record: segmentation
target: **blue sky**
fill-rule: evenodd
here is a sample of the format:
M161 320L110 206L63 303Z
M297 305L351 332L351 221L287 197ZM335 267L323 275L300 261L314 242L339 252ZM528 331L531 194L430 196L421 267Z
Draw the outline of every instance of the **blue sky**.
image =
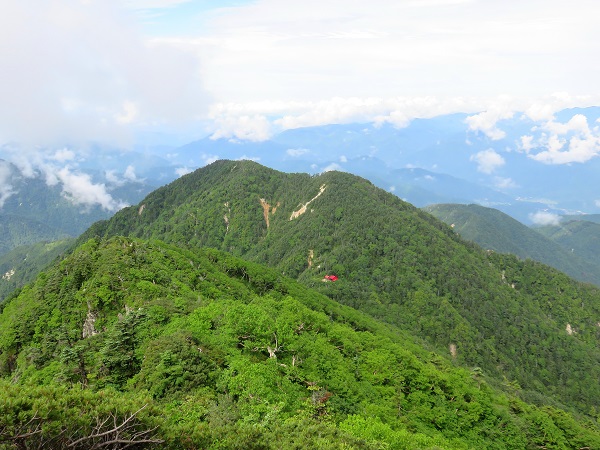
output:
M133 11L139 18L145 34L154 37L188 36L196 34L203 25L214 15L226 8L233 8L243 6L251 3L255 0L213 0L175 1L134 1L124 2L125 7Z
M474 114L467 126L490 136L500 135L496 122L522 111L534 120L546 123L562 108L600 104L598 84L600 77L600 3L596 0L279 0L46 0L34 3L0 0L0 62L3 75L0 85L0 142L17 141L33 146L99 140L125 147L133 145L137 134L159 131L190 138L211 134L216 137L262 140L283 129L351 121L390 123L402 128L415 117L428 117L460 111Z

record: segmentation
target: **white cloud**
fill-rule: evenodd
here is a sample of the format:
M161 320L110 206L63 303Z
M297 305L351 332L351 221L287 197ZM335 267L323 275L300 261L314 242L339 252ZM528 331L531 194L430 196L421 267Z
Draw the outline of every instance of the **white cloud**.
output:
M580 114L575 114L567 123L563 123L557 122L553 120L546 122L543 128L553 134L558 135L564 135L570 132L575 132L583 134L589 134L590 130L588 124L587 119L584 115Z
M0 160L0 209L4 206L5 201L12 195L15 193L12 184L12 172L10 164L8 162Z
M557 122L553 118L540 126L532 128L532 132L537 133L537 136L530 135L522 136L520 140L519 149L527 153L530 158L548 164L584 163L600 154L600 128L596 126L590 128L586 117L580 114L575 114L565 123Z
M124 173L124 178L129 181L134 182L138 182L143 181L138 178L135 173L135 169L133 165L128 165Z
M220 159L218 155L216 155L202 154L201 157L203 161L204 165L209 165Z
M322 173L332 171L343 171L343 169L339 164L335 163L332 163L327 166L321 169L321 171Z
M498 140L502 139L506 136L505 132L496 127L498 121L512 118L515 113L506 106L501 104L493 108L472 116L467 117L466 122L470 131L482 132L489 138L493 140Z
M116 211L128 205L127 204L112 197L104 183L94 183L90 175L86 173L77 172L72 166L59 167L52 163L44 161L36 161L36 167L35 176L41 176L45 181L48 186L56 186L60 185L62 189L62 195L75 205L80 205L86 208L95 206L99 206L108 211ZM114 174L114 171L106 171L105 176L107 181L114 186L122 186L125 181Z
M13 2L4 0L0 17L0 42L11 44L0 46L0 58L3 62L0 89L0 136L4 139L35 145L47 145L85 142L90 140L127 145L131 140L131 125L143 126L191 119L204 110L207 98L200 82L197 57L177 48L146 41L140 33L133 14L125 9L115 0L72 0L40 2L33 5L27 2Z
M347 157L345 155L341 155L339 158L339 161L342 163L347 163L348 161Z
M600 152L600 139L597 137L587 139L583 139L578 137L572 137L568 143L568 150L561 151L551 148L531 156L535 160L550 164L566 164L575 162L580 163L584 163L597 156Z
M27 2L4 2L0 19L0 41L12 44L0 47L3 68L0 89L0 140L20 140L31 144L70 143L92 140L128 143L134 129L188 123L207 118L214 121L213 138L264 140L279 130L332 123L364 122L389 123L402 128L412 120L456 112L470 113L469 127L495 140L504 137L496 123L518 110L533 120L550 120L563 107L594 103L587 95L596 91L600 59L588 57L598 53L600 3L583 0L575 7L562 0L523 2L508 0L501 3L469 0L374 0L370 2L262 0L226 3L182 0L72 0L41 2L34 7ZM206 116L207 90L216 107ZM499 101L506 93L513 97ZM180 19L186 27L177 27Z
M533 101L525 108L523 110L526 116L535 122L550 121L554 119L555 113L569 107L584 105L592 105L594 102L589 95L571 95L565 92L557 92Z
M475 161L478 165L477 171L487 174L491 174L498 168L505 164L504 158L493 149L487 149L472 155L470 158L471 161Z
M181 177L189 173L193 172L193 169L186 167L181 167L176 169L175 168L175 172L178 177Z
M397 127L406 127L414 118L428 118L456 112L480 112L491 100L472 98L454 98L446 99L429 97L374 97L364 98L350 97L344 98L338 97L316 101L270 101L242 103L216 103L211 109L210 117L215 121L217 130L213 136L254 140L266 140L276 131L336 123L372 122L378 125L389 123Z
M122 177L118 176L115 170L108 170L104 173L106 181L108 182L108 184L114 187L119 187L123 186L128 182L143 182L144 180L137 177L134 166L128 165L124 172Z
M49 180L49 185L53 185L57 179L62 185L62 195L76 205L81 205L87 207L98 205L104 209L110 211L115 211L128 205L120 201L116 200L108 193L104 184L96 184L92 182L90 175L83 173L75 173L68 167L64 167L47 174L52 169L46 166L47 176Z
M62 149L57 150L51 158L51 159L56 161L59 162L65 162L70 161L75 159L75 152L66 148L62 148Z
M283 117L274 121L275 125L282 129L289 129L334 123L373 122L377 125L389 123L399 128L406 127L414 118L429 118L458 111L465 112L479 111L485 103L479 99L455 98L446 99L428 96L424 97L371 97L367 98L347 97L340 97L314 102L290 102L289 107Z
M258 0L249 5L230 9L216 16L202 36L195 38L195 45L205 61L206 84L218 99L226 101L252 101L265 98L290 100L356 96L365 98L413 92L417 95L473 95L494 96L507 93L517 96L545 94L558 91L583 93L596 91L596 77L600 64L597 59L589 56L596 54L600 35L595 19L600 12L597 2L584 0L575 7L561 0L522 2L507 0L498 6L497 2L469 1L401 1L377 0L362 2L306 0L300 3L289 0Z
M116 175L115 170L109 170L105 171L105 178L106 180L110 185L119 187L124 185L125 181Z
M116 122L120 124L128 124L133 122L138 116L138 109L134 102L128 100L124 100L122 104L122 110L114 115Z
M171 8L181 4L189 3L192 0L124 0L125 6L132 9L158 9Z
M265 116L257 115L249 116L248 114L236 117L232 116L226 117L216 117L214 122L216 129L210 137L215 140L220 138L245 140L252 141L263 141L269 139L272 134L270 123Z
M534 141L534 137L531 135L520 136L520 141L518 144L518 148L524 152L528 152L535 147Z
M546 211L539 211L529 215L530 220L536 225L551 225L555 226L560 224L561 218L559 215Z
M251 157L246 155L242 155L242 156L236 159L237 160L239 161L246 160L257 162L260 161L260 157Z
M342 98L338 97L317 101L268 101L241 103L218 103L212 106L210 116L215 122L215 132L213 136L236 139L245 139L257 141L268 139L272 134L283 130L337 123L373 123L377 126L389 123L399 128L408 126L413 119L420 118L425 119L458 112L473 114L466 120L470 131L482 132L492 139L502 139L506 134L496 126L497 122L512 117L515 111L525 111L532 105L550 105L553 111L556 104L553 97L539 99L503 96L491 98L459 97L446 98L429 96L421 97L400 97ZM561 101L561 106L588 106L600 102L600 96L593 97L574 97Z

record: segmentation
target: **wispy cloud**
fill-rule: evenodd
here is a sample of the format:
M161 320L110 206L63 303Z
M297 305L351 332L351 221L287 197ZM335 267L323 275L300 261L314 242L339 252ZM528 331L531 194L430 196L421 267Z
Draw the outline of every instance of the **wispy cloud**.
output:
M222 138L231 139L235 139L253 141L263 141L268 139L272 136L271 128L271 124L265 116L259 115L243 115L241 116L222 116L214 118L215 126L216 130L212 134L210 138L214 140Z
M94 183L89 174L77 172L68 167L64 167L58 169L51 166L45 166L45 171L46 179L49 185L60 183L62 187L62 195L76 205L80 205L88 208L97 205L108 211L116 211L126 206L126 203L116 200L112 197L103 183Z
M4 202L13 192L10 181L15 177L20 178L41 179L49 186L60 186L63 196L76 205L83 206L85 210L91 207L98 206L108 211L115 211L127 205L111 195L109 187L104 183L94 182L90 174L84 172L78 168L80 158L84 159L77 152L69 148L64 147L57 150L49 149L39 149L35 152L24 151L19 147L3 147L15 168L12 174L9 162L0 161L0 203ZM115 171L108 171L104 173L106 181L113 187L121 186L127 181L132 181L131 176L135 177L132 166L127 176L120 177L116 175Z
M305 148L292 148L286 150L286 154L289 156L294 157L299 157L306 154L310 153L310 150Z
M494 186L499 189L502 190L509 189L513 189L518 187L518 185L512 178L495 177L494 182Z

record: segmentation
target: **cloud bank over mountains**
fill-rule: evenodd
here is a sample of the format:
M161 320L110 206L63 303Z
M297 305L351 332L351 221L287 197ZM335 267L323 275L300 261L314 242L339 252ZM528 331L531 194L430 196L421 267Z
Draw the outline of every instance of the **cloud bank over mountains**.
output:
M332 1L254 0L52 0L35 4L0 0L0 59L3 63L0 97L0 144L19 150L8 154L24 177L41 176L49 185L60 186L65 197L82 206L94 204L111 211L124 205L113 193L126 183L142 182L146 176L137 164L101 168L102 176L89 172L90 151L106 154L117 149L147 149L170 163L175 147L207 137L206 148L170 169L179 176L226 153L220 142L260 144L286 131L332 124L365 124L369 127L408 129L415 121L461 114L461 126L448 141L448 151L464 153L462 161L480 179L497 188L509 190L524 184L512 171L516 164L544 166L591 165L600 152L600 123L575 110L570 114L558 114L566 109L600 105L597 83L600 67L600 29L595 20L600 14L600 3L594 0L581 0L575 5L559 0L506 1L464 0ZM315 156L317 150L293 143L281 150L283 157L295 162ZM5 169L0 166L0 204L16 192ZM345 167L351 162L318 161L318 167ZM249 150L233 156L269 158ZM433 158L425 158L429 169L435 169ZM176 145L169 140L185 134ZM438 152L435 141L427 151Z
M6 160L0 159L0 209L10 196L18 193L20 182L27 179L40 179L49 187L57 187L61 189L62 196L77 206L81 206L83 212L97 206L106 211L115 212L129 204L113 196L112 191L128 182L138 182L143 181L136 177L134 167L130 166L121 174L117 174L114 170L105 172L102 176L103 180L98 179L94 180L91 174L82 169L77 158L84 162L84 157L76 155L74 151L64 148L55 151L49 150L43 151L39 150L35 153L23 152L20 147L10 147L4 146L2 150L2 155Z
M0 143L15 141L32 147L98 141L131 147L137 132L150 129L195 130L197 138L210 131L213 136L261 141L281 130L332 123L366 122L391 123L401 128L415 118L426 118L456 112L474 114L468 124L474 132L482 132L494 140L504 136L496 123L518 110L534 120L551 120L553 112L568 106L586 106L599 101L588 96L596 91L600 60L589 56L599 54L600 32L595 19L600 13L600 5L592 0L580 0L576 7L561 0L488 2L480 0L321 1L263 0L216 0L208 3L182 0L72 0L43 2L36 5L0 0L0 57L3 62L3 79L0 85ZM574 141L575 153L590 152ZM553 92L571 92L571 96L551 96ZM554 154L538 158L558 162Z

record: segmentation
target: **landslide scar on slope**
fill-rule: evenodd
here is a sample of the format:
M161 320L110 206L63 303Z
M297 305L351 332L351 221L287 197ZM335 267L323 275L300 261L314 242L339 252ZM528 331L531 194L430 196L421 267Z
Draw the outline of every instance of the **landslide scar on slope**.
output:
M228 213L224 214L224 220L226 227L226 234L229 230L229 218L227 214ZM231 216L231 209L229 205L229 202L225 202L224 205L227 209L229 215Z
M322 184L320 188L319 193L313 198L303 205L299 210L295 211L291 214L290 221L298 217L306 212L308 206L315 200L324 192L326 188L326 184Z
M263 213L267 228L268 229L270 225L270 223L269 219L270 215L274 215L277 209L280 205L279 201L275 206L271 206L264 198L260 198L260 202L263 209Z

